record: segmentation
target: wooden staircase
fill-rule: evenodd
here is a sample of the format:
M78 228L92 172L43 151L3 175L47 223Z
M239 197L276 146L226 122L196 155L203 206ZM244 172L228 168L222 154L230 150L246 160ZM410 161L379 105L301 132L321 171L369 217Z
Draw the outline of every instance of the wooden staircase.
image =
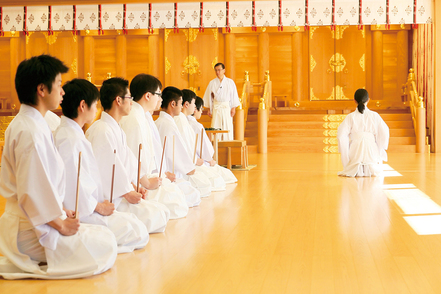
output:
M268 152L292 152L319 153L323 152L334 153L338 153L338 145L336 137L338 126L344 117L342 114L327 114L323 111L322 113L277 114L271 114L268 126ZM415 153L415 133L412 122L411 114L406 110L395 110L388 112L382 110L380 114L390 129L390 140L388 152ZM257 115L248 115L248 119L246 125L245 138L252 153L255 150L257 145Z

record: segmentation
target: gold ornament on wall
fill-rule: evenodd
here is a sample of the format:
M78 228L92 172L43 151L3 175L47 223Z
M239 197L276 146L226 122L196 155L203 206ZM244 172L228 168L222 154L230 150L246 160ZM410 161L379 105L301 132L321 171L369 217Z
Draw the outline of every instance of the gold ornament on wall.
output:
M164 32L165 35L164 36L165 42L167 42L170 32L171 34L172 29L165 29Z
M337 135L338 130L336 129L332 129L334 130L325 130L323 133L324 136L336 137Z
M310 34L310 39L313 39L313 35L316 29L317 31L318 27L310 27L309 29L310 33L309 36Z
M342 71L346 65L346 61L342 54L338 53L336 53L330 58L329 63L330 66L333 71L338 73Z
M343 38L343 34L344 30L345 30L350 26L337 26L336 25L335 30L331 30L331 34L333 39L337 39L338 40ZM330 29L331 29L328 25L327 27Z
M50 34L49 36L48 32L44 32L45 37L48 44L51 45L55 43L56 43L58 35L61 33L59 32L52 32L51 36Z
M338 153L338 146L325 146L323 149L324 152L329 153Z
M333 122L341 122L345 119L347 115L325 115L323 118L324 121Z
M28 32L28 34L26 36L26 43L28 46L30 38L32 36L33 32Z
M214 70L214 66L218 63L218 57L216 56L212 62L211 65Z
M212 29L212 31L214 36L214 40L217 41L218 39L218 29L216 28L214 29Z
M73 37L73 40L76 44L77 40L77 36L74 31L71 31L71 33Z
M189 55L185 60L183 64L184 70L182 71L182 75L183 74L187 73L191 75L198 73L200 73L199 68L200 65L199 62L195 56L191 55Z
M72 71L76 76L77 74L77 59L75 58L72 63L71 66Z
M169 58L165 57L165 74L169 74L167 73L169 72L171 68L171 64L168 59Z
M363 54L359 61L359 64L363 71L364 73L365 71L365 54Z
M350 98L346 97L344 94L343 90L344 88L338 85L336 87L336 100L350 100Z
M314 56L310 55L310 70L312 73L315 67L316 67L317 63L313 57Z
M190 42L190 43L194 42L197 38L198 34L198 30L196 29L190 28L187 30L183 30L184 33L186 37L186 41Z

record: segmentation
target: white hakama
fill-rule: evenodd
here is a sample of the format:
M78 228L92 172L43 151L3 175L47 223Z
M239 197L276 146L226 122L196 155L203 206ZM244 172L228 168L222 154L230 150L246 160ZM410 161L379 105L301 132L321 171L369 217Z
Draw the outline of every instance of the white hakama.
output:
M129 115L122 118L120 125L126 134L127 144L134 154L138 154L139 146L142 143L141 162L141 170L149 177L156 177L159 175L152 172L156 169L156 165L152 137L149 125L143 107L134 101ZM161 175L162 181L162 185L156 189L148 191L148 199L164 204L170 211L170 219L176 219L185 217L188 213L189 208L186 202L185 194L173 183L165 178L165 173Z
M0 178L0 194L7 199L5 212L0 219L0 251L3 255L0 259L0 275L7 279L33 278L52 279L63 279L84 277L104 272L114 264L117 252L117 245L112 232L104 226L81 224L79 231L73 236L64 236L46 223L59 218L65 219L66 215L62 208L65 189L65 178L64 163L53 143L52 134L42 115L33 107L22 104L19 112L7 129ZM47 266L40 266L39 262L47 262Z
M183 178L191 183L193 187L198 189L201 197L206 197L210 195L211 191L211 184L206 175L197 170L193 175L188 175L186 174L196 169L192 159L188 154L186 150L186 144L179 131L174 119L168 113L161 111L159 116L155 123L158 129L161 142L163 142L166 135L167 137L164 160L169 168L171 167L177 177ZM175 145L173 148L173 138L174 137Z
M389 137L389 128L378 113L371 111L366 107L363 114L357 110L349 114L341 124L338 129L337 137L339 144L339 149L344 170L338 175L351 177L360 176L378 176L382 171L381 165L383 161L387 161L387 156L386 151L388 147Z
M231 116L231 109L239 106L240 104L236 86L233 80L224 76L221 82L218 78L212 80L207 87L203 98L205 106L209 108L212 114L211 128L220 128L223 130L228 130L229 132L221 136L220 140L234 140L233 127L233 119ZM212 97L212 92L214 95L214 100Z
M197 121L192 115L188 116L187 117L190 125L193 129L196 134L199 134L198 138L197 149L197 156L201 156L201 139L203 139L202 144L202 158L205 162L205 166L210 166L209 162L213 160L214 150L213 146L206 133L203 125ZM237 179L231 170L221 166L216 163L213 167L218 174L222 176L226 184L234 183L237 182ZM202 138L200 137L203 132Z
M124 132L114 118L102 111L101 118L94 123L86 132L86 138L91 142L94 154L98 164L105 199L110 200L111 191L112 169L114 161L115 163L115 171L113 197L113 202L117 210L121 212L126 212L135 214L146 226L149 233L164 232L168 221L170 217L170 212L165 205L152 201L141 199L141 202L137 204L131 204L122 196L134 190L132 183L136 185L137 181L137 159L127 145L126 136ZM116 150L116 159L113 151ZM141 177L145 175L141 173Z
M175 116L174 119L183 138L186 144L185 145L188 155L196 161L197 159L194 152L197 151L197 147L201 145L196 143L196 135L193 129L190 125L188 120L186 116L181 112L179 116ZM226 183L220 174L218 174L215 168L204 165L196 166L196 170L200 171L206 175L210 179L212 191L225 191L226 187Z
M136 216L132 214L114 211L111 215L107 216L101 215L95 211L97 204L105 201L98 167L91 144L86 138L80 126L72 119L62 116L60 125L54 135L55 144L65 165L66 175L66 193L63 203L65 208L75 211L76 199L76 190L78 166L78 153L82 152L79 193L79 210L80 222L85 223L94 224L107 226L114 234L118 245L118 253L132 252L133 250L143 248L148 243L149 237L146 227Z
M154 158L155 162L155 168L152 172L160 174L159 173L161 165L162 153L163 147L162 149L163 142L160 137L158 129L154 121L151 113L147 111L146 117L152 137ZM182 178L176 178L174 183L177 185L180 190L184 193L186 201L188 207L194 207L199 205L201 201L200 193L189 181ZM171 172L170 166L167 165L167 161L163 159L162 164L162 177L164 182L165 172Z

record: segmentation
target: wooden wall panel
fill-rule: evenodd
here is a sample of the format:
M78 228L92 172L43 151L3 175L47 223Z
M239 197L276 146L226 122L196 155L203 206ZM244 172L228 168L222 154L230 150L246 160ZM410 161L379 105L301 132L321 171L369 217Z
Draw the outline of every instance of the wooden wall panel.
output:
M95 83L99 85L106 79L107 73L111 73L112 77L116 77L116 38L112 36L113 37L99 37L95 38L94 42L95 46L95 58L94 79Z
M258 71L259 73L258 64L259 66L258 53L258 35L256 34L253 35L249 34L237 34L236 37L236 65L235 63L236 68L235 72L236 76L236 84L238 91L239 95L241 94L243 85L244 78L244 71L248 71L250 76L251 83L255 83L259 82ZM259 101L257 98L253 100L255 104Z
M1 63L0 70L0 98L7 98L11 96L11 91L15 91L15 89L11 89L12 86L11 81L11 76L10 71L11 73L10 60L10 39L0 39L0 65Z
M270 75L272 82L272 90L273 96L287 96L287 102L292 100L292 57L292 34L284 33L286 34L270 34L269 49L270 64L269 65Z
M187 73L183 72L184 68L184 63L189 54L188 47L188 43L184 34L183 30L179 30L179 33L173 33L170 29L170 32L164 46L165 57L168 61L170 65L170 69L165 75L165 81L166 82L162 81L164 87L169 86L173 86L182 89L189 87L189 77Z
M399 102L401 98L397 94L402 85L398 85L397 74L398 57L397 42L397 33L393 31L389 32L384 31L383 34L383 100Z
M127 36L127 75L126 77L130 82L137 74L142 73L151 74L149 71L149 41L147 36Z
M58 58L66 64L69 68L69 72L63 75L63 81L68 81L78 77L78 49L77 38L74 38L71 32L64 32L57 35L55 39L52 39L49 45L49 54ZM51 43L55 40L57 40L53 43Z
M49 50L47 42L45 35L41 32L35 32L26 37L26 58L29 58L33 56L37 56L43 54L49 54Z

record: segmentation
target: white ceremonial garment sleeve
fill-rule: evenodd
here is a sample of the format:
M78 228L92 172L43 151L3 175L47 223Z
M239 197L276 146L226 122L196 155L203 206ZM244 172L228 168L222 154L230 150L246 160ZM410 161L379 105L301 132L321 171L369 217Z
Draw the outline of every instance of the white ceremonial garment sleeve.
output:
M66 177L66 190L63 204L66 209L75 210L76 204L76 195L78 171L79 150L68 140L66 140L57 147L65 165ZM80 174L79 197L79 201L78 208L80 219L84 217L89 216L94 212L98 202L92 195L97 193L98 188L93 179L94 179L93 175L89 174L89 170L84 167L84 162L81 167ZM82 161L87 157L83 152Z
M110 201L111 189L112 171L114 160L114 150L118 149L115 141L111 134L109 134L105 131L99 132L95 131L93 137L89 136L88 139L91 141L94 154L98 164L102 182L105 199ZM127 173L125 165L121 160L121 156L117 150L115 169L113 191L113 200L116 208L119 204L122 196L134 190L133 186L130 184L132 180L131 175Z
M338 128L337 138L338 140L338 148L341 155L341 159L344 169L349 162L349 156L350 138L349 136L350 134L349 117L346 117L343 122L342 122Z
M122 125L123 130L126 134L127 145L135 157L136 165L138 161L139 149L139 144L143 142L141 153L141 172L142 176L150 174L151 164L152 164L150 158L152 158L151 152L150 148L146 145L142 135L142 131L139 125L135 126L129 122L127 125ZM136 166L136 173L137 171L137 164ZM144 126L147 127L149 126Z
M213 81L210 81L207 87L203 98L205 107L209 108L211 113L213 109L212 100L213 100L211 94L213 91L214 93L213 84L214 84Z
M385 150L389 149L388 148L389 140L389 129L387 125L379 115L380 122L378 126L377 135L376 142L377 140L377 145L379 149L380 157L383 161L387 161L387 154Z
M229 79L228 82L228 94L229 96L230 108L235 108L239 106L240 105L239 96L237 90L237 88L233 80Z

